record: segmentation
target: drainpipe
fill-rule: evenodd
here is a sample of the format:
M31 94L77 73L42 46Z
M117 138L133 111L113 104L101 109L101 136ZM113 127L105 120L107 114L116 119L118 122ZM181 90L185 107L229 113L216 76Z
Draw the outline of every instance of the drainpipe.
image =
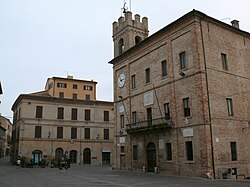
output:
M214 155L213 138L212 130L211 119L211 112L210 99L209 95L208 80L207 70L206 55L204 43L203 32L202 25L201 20L202 22L202 18L200 18L200 24L201 34L202 44L204 61L205 69L206 85L207 94L208 100L208 111L209 123L210 133L211 147L212 161L213 175L214 179L216 178L215 176L215 172Z

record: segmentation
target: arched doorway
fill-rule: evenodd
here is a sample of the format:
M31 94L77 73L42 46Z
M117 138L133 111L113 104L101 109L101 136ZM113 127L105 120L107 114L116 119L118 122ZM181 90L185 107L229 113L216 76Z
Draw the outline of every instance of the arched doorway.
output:
M36 150L32 152L32 157L33 163L35 163L37 165L41 163L42 159L42 151L38 150Z
M70 163L75 164L76 164L77 160L77 151L75 150L71 150L70 153Z
M156 151L155 144L153 142L149 142L151 143L148 143L147 148L147 170L150 172L154 172L154 168L156 167Z
M55 152L55 159L57 160L61 159L61 158L63 155L63 149L61 148L57 148Z
M89 148L85 148L83 152L83 164L91 164L91 150Z

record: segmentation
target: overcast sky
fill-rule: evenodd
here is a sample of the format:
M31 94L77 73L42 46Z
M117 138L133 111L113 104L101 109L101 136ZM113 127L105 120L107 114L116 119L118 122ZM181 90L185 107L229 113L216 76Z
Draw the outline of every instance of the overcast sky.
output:
M113 88L112 65L106 63L113 58L112 23L121 16L121 9L125 0L106 0L106 1L94 0L0 0L0 79L4 94L0 96L0 113L12 120L12 115L11 106L20 94L26 94L43 90L46 82L47 78L55 76L60 77L66 77L71 74L75 79L93 80L97 82L97 100L113 101ZM210 16L229 24L234 19L240 20L240 29L250 32L250 1L248 0L181 0L170 1L166 0L131 0L131 11L135 14L148 17L150 35L192 10L196 9ZM130 7L129 0L127 0L127 7Z

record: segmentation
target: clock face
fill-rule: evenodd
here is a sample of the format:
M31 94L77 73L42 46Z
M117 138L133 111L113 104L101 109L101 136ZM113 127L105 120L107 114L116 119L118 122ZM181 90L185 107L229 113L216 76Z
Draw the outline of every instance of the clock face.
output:
M124 74L120 74L118 77L118 87L120 87L120 88L124 86L125 82L125 75Z

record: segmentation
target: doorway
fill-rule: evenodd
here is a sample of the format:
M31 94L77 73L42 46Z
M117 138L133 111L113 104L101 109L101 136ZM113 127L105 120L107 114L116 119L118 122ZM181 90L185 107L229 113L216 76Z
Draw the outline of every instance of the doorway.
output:
M156 151L155 144L153 142L149 142L151 143L148 143L147 148L147 168L148 172L154 172L154 170L156 166Z
M72 164L76 164L77 160L77 151L75 150L71 150L70 153L70 163Z
M110 152L102 152L102 165L110 165Z
M32 157L33 163L36 163L34 164L39 165L41 163L42 159L42 151L38 150L36 150L32 152Z
M83 164L91 164L91 150L89 148L85 148L83 152Z

